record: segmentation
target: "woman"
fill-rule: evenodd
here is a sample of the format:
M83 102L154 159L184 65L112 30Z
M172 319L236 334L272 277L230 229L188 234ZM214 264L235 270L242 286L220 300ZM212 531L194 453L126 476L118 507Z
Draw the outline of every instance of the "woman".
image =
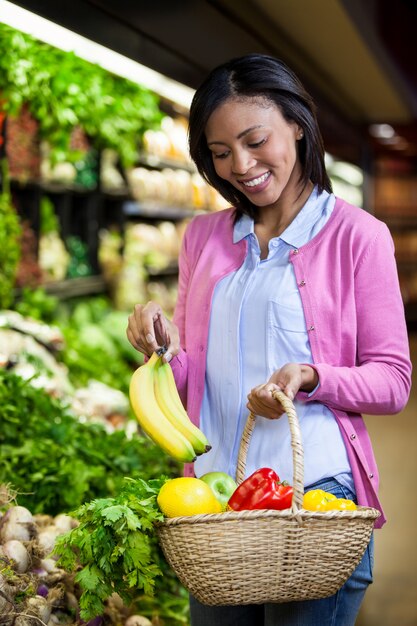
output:
M235 474L240 439L248 410L267 419L257 419L247 459L246 475L265 465L276 470L281 479L292 480L292 457L288 424L270 390L280 388L294 401L301 424L305 460L305 490L319 488L381 510L378 498L378 472L370 441L361 414L393 414L402 410L409 397L411 371L407 335L391 236L385 224L364 211L334 196L324 162L324 149L313 101L293 72L275 57L253 54L231 61L213 70L194 96L190 112L189 129L190 153L201 175L230 202L231 208L217 213L196 217L188 226L180 253L178 299L173 322L166 317L157 303L138 304L129 319L127 334L130 342L147 356L164 344L189 415L208 437L213 449L185 469L185 474L199 476L211 470ZM206 607L191 597L192 625L291 625L348 626L354 623L368 584L372 581L372 540L359 566L337 595L321 600L236 607Z

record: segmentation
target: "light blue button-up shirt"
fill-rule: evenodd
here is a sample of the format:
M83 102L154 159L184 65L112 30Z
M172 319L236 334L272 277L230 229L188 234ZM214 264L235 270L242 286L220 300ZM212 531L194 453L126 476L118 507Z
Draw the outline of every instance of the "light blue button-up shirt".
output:
M334 207L335 196L324 191L320 196L315 188L301 211L281 235L270 240L267 259L261 260L259 243L255 234L253 220L244 215L234 227L234 244L246 237L248 244L247 256L241 268L220 280L215 289L209 331L205 385L200 426L212 445L211 451L199 457L195 463L196 477L210 471L222 471L235 476L241 434L248 415L247 396L252 388L267 381L273 372L289 362L312 363L312 356L301 301L292 265L289 261L291 251L309 242L326 223ZM353 483L347 454L339 428L332 412L320 403L310 402L306 404L295 401L295 406L300 423L304 450L304 475L306 487L326 477L334 477L353 490ZM282 480L293 481L291 438L287 418L283 417L277 421L259 417L256 422L247 457L246 477L261 467L273 467Z

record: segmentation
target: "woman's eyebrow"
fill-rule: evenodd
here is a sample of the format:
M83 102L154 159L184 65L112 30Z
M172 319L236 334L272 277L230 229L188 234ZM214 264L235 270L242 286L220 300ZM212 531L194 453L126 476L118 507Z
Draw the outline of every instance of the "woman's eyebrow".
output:
M263 128L263 125L255 125L246 129L237 135L237 139L239 139L246 135L252 131L261 128ZM224 142L218 141L212 141L207 143L208 146L216 144L220 144L225 145Z
M237 137L239 139L252 131L261 128L263 128L263 125L259 124L251 127L241 132Z

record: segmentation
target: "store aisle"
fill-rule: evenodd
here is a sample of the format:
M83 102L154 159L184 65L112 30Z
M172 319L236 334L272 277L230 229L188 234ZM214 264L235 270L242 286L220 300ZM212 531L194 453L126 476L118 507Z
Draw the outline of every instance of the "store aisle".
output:
M376 456L380 469L381 483L380 495L388 520L385 526L375 533L375 554L374 583L369 589L356 626L417 626L417 503L415 482L417 477L417 333L411 333L410 338L411 353L414 368L413 379L413 386L409 403L403 412L395 416L368 416L365 420L373 442Z

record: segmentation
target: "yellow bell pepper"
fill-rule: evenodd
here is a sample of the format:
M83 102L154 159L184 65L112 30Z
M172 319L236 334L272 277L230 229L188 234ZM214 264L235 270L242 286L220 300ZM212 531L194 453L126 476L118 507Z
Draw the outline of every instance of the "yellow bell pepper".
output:
M316 489L308 491L304 494L303 499L303 508L307 510L314 511L319 511L326 510L325 507L329 502L336 500L336 496L330 493L320 489Z
M325 504L324 510L336 510L340 511L345 510L356 510L357 506L352 500L340 498L329 501Z

